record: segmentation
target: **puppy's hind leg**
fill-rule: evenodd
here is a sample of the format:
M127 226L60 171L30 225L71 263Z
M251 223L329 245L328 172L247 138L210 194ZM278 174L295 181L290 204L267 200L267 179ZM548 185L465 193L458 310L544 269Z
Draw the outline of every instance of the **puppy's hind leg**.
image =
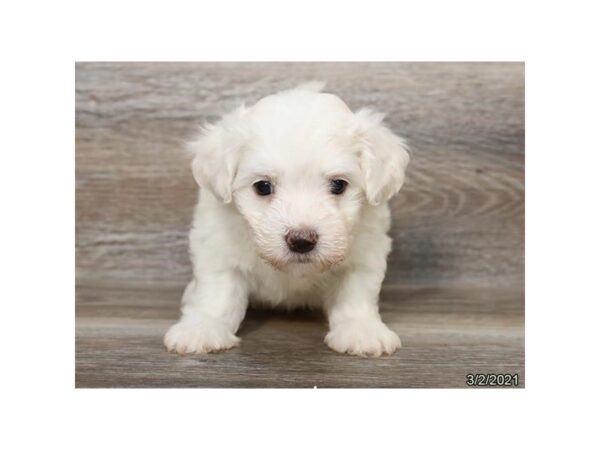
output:
M168 330L164 338L164 343L169 351L174 351L180 354L197 353L205 353L229 349L238 345L241 340L235 334L244 318L248 302L248 294L245 281L241 275L235 271L228 271L204 275L200 278L196 278L189 283L182 298L182 315L179 321Z

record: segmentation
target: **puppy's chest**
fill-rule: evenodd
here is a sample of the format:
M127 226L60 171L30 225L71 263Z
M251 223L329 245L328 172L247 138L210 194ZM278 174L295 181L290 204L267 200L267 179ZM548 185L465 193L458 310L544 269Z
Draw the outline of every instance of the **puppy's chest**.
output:
M280 272L265 265L257 267L248 276L251 302L255 304L261 304L275 307L278 306L289 308L308 306L309 307L318 307L322 305L324 298L324 287L327 283L329 276L326 274L304 274L296 272Z

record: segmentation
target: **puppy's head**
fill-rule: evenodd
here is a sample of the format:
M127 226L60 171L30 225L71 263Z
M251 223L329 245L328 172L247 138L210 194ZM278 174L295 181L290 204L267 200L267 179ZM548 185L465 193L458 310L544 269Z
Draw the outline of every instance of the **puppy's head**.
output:
M225 116L217 124L206 126L190 146L194 154L193 172L198 184L224 203L233 202L251 230L260 256L275 267L285 270L301 265L305 268L325 270L342 261L350 248L355 229L365 205L376 205L385 202L401 189L409 156L405 143L382 124L383 116L364 109L355 114L336 96L322 92L312 84L263 98L250 108L242 107Z

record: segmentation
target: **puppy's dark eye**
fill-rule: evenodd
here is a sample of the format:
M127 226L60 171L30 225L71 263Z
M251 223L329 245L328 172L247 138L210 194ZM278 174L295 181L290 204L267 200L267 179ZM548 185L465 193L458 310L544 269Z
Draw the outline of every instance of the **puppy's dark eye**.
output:
M273 190L273 188L271 182L263 180L254 182L253 187L256 193L261 196L266 196L272 194Z
M344 180L340 179L335 179L330 181L330 191L332 194L339 195L343 193L348 185L348 182Z

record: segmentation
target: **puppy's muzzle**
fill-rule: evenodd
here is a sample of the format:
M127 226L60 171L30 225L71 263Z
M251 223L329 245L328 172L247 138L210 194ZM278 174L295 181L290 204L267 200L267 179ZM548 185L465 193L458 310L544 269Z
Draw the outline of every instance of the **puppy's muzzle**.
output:
M291 230L286 234L285 239L289 249L293 252L302 254L310 252L316 245L318 241L318 235L315 230L302 229L300 230Z

